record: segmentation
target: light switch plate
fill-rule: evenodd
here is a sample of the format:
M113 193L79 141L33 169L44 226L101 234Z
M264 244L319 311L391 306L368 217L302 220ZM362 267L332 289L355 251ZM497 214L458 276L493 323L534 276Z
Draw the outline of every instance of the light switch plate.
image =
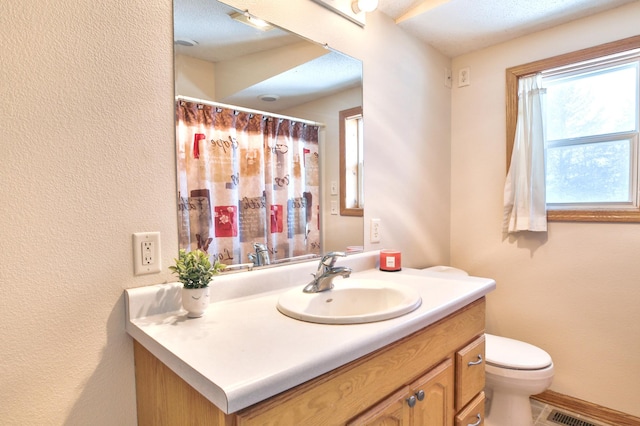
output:
M445 87L450 88L452 88L452 73L451 69L445 67L444 72L444 83Z
M161 260L160 255L161 251L160 242L160 232L146 232L144 233L134 233L133 236L134 274L139 275L158 273L161 271Z
M330 184L330 191L331 195L338 195L338 186L337 181L331 181Z

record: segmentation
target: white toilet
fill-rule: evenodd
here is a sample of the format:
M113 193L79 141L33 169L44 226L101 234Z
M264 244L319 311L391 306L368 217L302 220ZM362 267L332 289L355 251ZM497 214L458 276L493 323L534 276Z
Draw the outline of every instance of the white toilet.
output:
M485 426L533 426L531 407L529 397L542 392L551 385L554 373L554 368L552 360L549 354L536 346L520 341L503 337L485 334L486 342L485 355L486 391L489 401L485 422Z
M533 426L533 421L529 397L544 391L551 385L554 373L554 366L550 355L543 350L531 344L516 340L489 334L485 334L485 371L486 381L485 388L488 401L484 426ZM455 268L444 266L436 266L424 269L424 271L464 275L468 275L465 271Z

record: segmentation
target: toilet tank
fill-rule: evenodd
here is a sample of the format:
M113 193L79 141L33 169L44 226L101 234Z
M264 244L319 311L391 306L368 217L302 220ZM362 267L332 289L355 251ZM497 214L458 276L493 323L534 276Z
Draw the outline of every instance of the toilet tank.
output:
M440 265L439 266L435 266L427 268L421 269L424 271L435 272L446 273L454 275L461 275L468 276L469 274L465 271L464 270L448 266L444 266Z

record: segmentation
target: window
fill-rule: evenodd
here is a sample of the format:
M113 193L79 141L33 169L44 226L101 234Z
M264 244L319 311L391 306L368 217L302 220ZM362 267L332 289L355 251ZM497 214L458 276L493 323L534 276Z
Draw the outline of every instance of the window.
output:
M507 164L511 158L517 113L517 93L518 77L541 72L543 84L547 91L545 110L547 211L548 220L640 222L639 178L640 152L638 136L640 116L639 106L640 36L512 68L507 70Z
M637 183L638 129L638 65L639 59L637 51L632 57L618 60L618 64L597 63L584 65L576 69L566 69L553 70L543 73L542 84L547 89L545 115L546 167L547 205L553 209L638 209Z
M344 216L363 216L364 203L363 178L363 122L362 107L356 107L346 110L340 111L339 116L340 142L340 213Z

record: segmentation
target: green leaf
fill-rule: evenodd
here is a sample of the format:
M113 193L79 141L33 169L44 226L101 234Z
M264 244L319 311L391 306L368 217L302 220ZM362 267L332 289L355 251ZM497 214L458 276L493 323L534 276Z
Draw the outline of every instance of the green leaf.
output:
M227 266L216 260L212 265L208 254L200 250L196 250L188 252L184 249L180 249L178 258L175 261L175 265L169 266L170 271L177 275L180 282L182 282L185 288L196 288L207 287L215 275Z

